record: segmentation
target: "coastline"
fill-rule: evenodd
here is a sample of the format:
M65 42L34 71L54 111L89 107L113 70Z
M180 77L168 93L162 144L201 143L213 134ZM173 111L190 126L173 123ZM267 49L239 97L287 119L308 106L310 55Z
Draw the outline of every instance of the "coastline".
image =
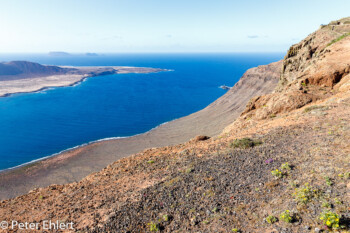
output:
M110 138L103 139L73 148L26 165L11 169L3 170L0 177L0 200L12 198L27 193L32 189L48 186L54 184L62 184L78 182L89 174L99 171L115 161L143 151L152 148L181 144L199 135L204 135L212 137L221 133L227 125L231 124L240 114L244 109L249 100L254 96L272 92L276 86L279 78L281 61L269 65L256 67L248 70L236 84L227 93L205 108L187 116L164 123L145 133L125 138L112 139Z
M155 73L159 72L170 71L171 70L157 68L139 67L133 67L123 66L117 67L103 66L95 66L77 67L69 66L69 67L77 70L78 74L66 74L43 76L34 77L26 78L21 78L10 80L4 80L0 81L0 97L8 97L17 94L31 93L35 93L46 90L52 88L66 87L78 85L84 81L88 78L107 75L114 74L142 73Z
M161 126L176 120L180 118L178 118L173 120L162 123L151 129L145 132L137 134L131 136L121 137L111 137L103 138L95 140L78 145L60 151L56 153L32 160L16 166L0 170L0 175L3 173L10 172L13 170L22 168L28 166L33 165L39 162L58 156L62 154L71 152L77 149L97 143L102 142L106 142L114 140L125 139L130 138L144 134L146 134L156 129Z

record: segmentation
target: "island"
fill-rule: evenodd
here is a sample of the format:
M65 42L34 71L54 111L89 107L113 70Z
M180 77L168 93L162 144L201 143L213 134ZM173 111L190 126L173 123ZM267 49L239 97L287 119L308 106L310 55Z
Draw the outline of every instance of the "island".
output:
M67 66L62 66L40 65L42 64L26 61L13 61L9 62L0 63L0 98L12 94L19 93L36 92L51 87L58 87L74 85L89 77L126 73L151 73L164 71L168 71L164 69L141 67L115 66L83 66L79 67Z

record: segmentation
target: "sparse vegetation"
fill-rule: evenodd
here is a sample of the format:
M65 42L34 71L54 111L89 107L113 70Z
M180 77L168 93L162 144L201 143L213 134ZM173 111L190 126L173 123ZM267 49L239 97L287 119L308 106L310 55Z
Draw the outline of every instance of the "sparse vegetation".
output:
M230 145L231 147L236 148L246 149L251 148L255 146L261 145L262 143L262 141L256 140L254 140L250 138L244 138L240 139L235 139Z
M281 213L280 218L282 220L285 222L290 223L293 221L293 217L294 216L290 215L290 211L289 210L285 210L285 211Z
M319 109L323 109L324 107L325 106L314 105L312 106L307 107L304 109L304 113L310 112L310 111Z
M335 43L345 38L350 35L350 33L346 33L341 36L331 41L327 46L327 47L330 46Z
M163 220L167 222L168 220L169 222L169 216L167 215L163 215Z
M338 175L340 178L349 179L350 177L350 172L345 172L347 173L342 173Z
M150 231L152 232L156 232L160 231L159 226L159 225L153 222L149 223L148 223Z
M332 186L333 184L333 183L330 177L326 176L325 179L326 183L328 186Z
M190 173L194 171L194 169L192 168L188 168L184 171L187 173Z
M150 160L146 162L149 164L152 164L156 162L154 160Z
M271 170L271 174L277 178L283 178L284 174L283 172L277 169L272 171Z
M281 165L281 169L284 170L288 171L291 170L291 167L287 161L286 163L285 163Z
M339 227L340 216L337 214L330 211L324 211L320 216L320 220L322 220L325 225L331 229L338 229Z
M307 204L314 196L314 192L315 194L316 190L312 190L312 187L307 183L305 183L302 187L298 188L296 188L294 193L293 194L295 198L298 203Z
M331 208L331 204L329 202L325 201L324 201L321 206L324 208Z
M267 223L272 224L276 223L278 220L275 216L269 215L271 216L266 217L266 221Z

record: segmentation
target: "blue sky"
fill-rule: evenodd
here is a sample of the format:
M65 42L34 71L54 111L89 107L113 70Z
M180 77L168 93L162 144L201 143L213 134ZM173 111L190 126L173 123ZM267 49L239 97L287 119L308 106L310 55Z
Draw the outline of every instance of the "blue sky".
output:
M332 20L349 16L350 0L296 0L292 1L282 0L247 0L243 1L227 0L59 0L0 0L0 53L7 53L65 51L73 53L94 52L100 53L137 52L284 52L289 46L299 41L318 28L320 24L325 24Z

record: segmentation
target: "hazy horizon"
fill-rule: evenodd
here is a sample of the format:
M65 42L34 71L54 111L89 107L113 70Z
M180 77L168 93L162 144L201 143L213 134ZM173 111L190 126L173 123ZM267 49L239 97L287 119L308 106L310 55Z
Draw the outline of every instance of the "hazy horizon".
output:
M326 0L295 1L291 2L273 0L266 2L255 0L240 2L228 0L219 0L215 2L207 0L202 0L169 2L158 0L142 1L138 0L120 1L106 0L97 2L90 0L84 1L80 0L74 1L63 0L55 1L33 0L34 1L16 0L10 1L0 0L0 30L4 33L0 40L0 53L47 53L51 51L62 51L74 54L79 53L97 53L101 54L132 53L225 53L260 52L284 52L292 45L306 37L309 33L318 29L320 25L348 16L349 2L345 0L339 0L333 1L331 7Z

